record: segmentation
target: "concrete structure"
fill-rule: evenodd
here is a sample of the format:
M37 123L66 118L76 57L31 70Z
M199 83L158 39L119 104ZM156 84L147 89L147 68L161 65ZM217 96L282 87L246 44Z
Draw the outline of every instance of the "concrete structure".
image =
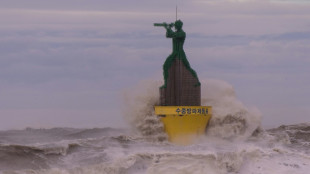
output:
M201 90L198 79L186 68L184 64L179 58L175 58L171 66L168 71L168 77L167 81L166 88L162 87L160 89L160 105L163 106L200 106L201 104Z

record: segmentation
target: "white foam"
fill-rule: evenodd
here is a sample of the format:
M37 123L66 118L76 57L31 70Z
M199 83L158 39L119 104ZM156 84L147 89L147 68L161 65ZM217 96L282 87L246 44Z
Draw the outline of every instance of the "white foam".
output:
M211 79L201 80L202 90L202 105L207 105L213 107L213 114L208 127L207 135L212 136L233 139L242 139L247 138L252 135L254 131L260 128L261 122L261 115L257 108L248 108L240 101L236 97L234 89L231 85L226 82L219 80Z
M236 97L233 87L226 82L220 80L210 79L201 80L202 105L213 106L213 115L208 126L207 135L229 139L245 139L252 135L254 131L260 128L261 122L261 115L257 108L248 108L240 101ZM155 81L147 80L141 82L136 86L124 92L124 105L123 109L125 118L130 122L133 127L140 131L143 135L150 136L158 133L163 135L163 127L159 120L154 114L154 105L159 104L159 88L162 83L161 81ZM152 118L153 122L146 122Z
M232 144L226 140L217 140L210 142L204 142L188 146L178 146L163 144L162 145L143 142L138 142L127 147L109 147L107 150L111 160L107 162L103 162L93 165L87 165L63 169L58 168L39 170L29 170L15 171L15 173L36 174L71 174L75 173L82 174L100 174L104 173L111 174L118 174L122 173L131 174L155 174L159 173L164 174L172 173L177 174L184 174L188 173L195 174L234 174L232 173L247 174L251 173L256 174L306 174L310 169L310 156L283 146L279 144L273 147L263 146L264 141L260 143L252 142L237 142Z
M256 109L250 109L237 99L233 87L229 84L220 80L209 79L201 81L202 87L202 105L212 105L214 113L208 128L206 136L202 137L197 143L189 146L177 146L172 144L159 142L149 141L150 139L140 138L140 134L149 137L155 137L163 132L163 127L153 112L153 106L158 103L159 93L158 87L163 83L159 82L149 81L142 82L136 87L124 93L125 102L124 110L124 114L133 127L141 132L132 138L113 142L108 142L103 139L97 139L86 142L91 145L86 153L93 154L95 159L99 158L99 162L90 164L79 165L78 160L83 158L73 154L82 154L84 153L65 154L69 157L64 158L66 166L62 168L57 168L37 170L29 170L13 171L14 174L86 174L119 174L123 173L130 174L189 174L237 174L305 174L310 172L310 156L306 153L304 149L296 148L290 142L290 138L287 134L283 134L282 131L270 133L263 131L255 136L251 136L255 131L260 128L260 112ZM103 163L101 158L109 159ZM78 158L75 161L69 158ZM96 156L99 152L102 155ZM96 141L95 145L91 144Z
M155 81L147 80L141 82L136 86L123 92L123 97L124 99L123 114L133 128L137 130L145 137L151 140L159 141L163 141L167 140L167 136L164 131L163 125L160 121L158 117L154 113L154 106L159 104L159 87L162 82L160 81Z

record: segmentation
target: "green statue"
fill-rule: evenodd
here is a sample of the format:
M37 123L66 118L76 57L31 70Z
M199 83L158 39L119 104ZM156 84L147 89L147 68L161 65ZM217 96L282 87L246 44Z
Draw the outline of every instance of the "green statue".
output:
M176 58L180 59L188 70L192 73L194 77L198 79L197 73L191 68L189 63L186 57L183 47L185 41L186 35L182 28L183 24L182 20L178 20L174 23L169 23L171 24L163 23L154 23L154 26L161 26L165 28L166 30L166 37L168 38L172 38L173 46L173 51L167 58L163 66L164 74L163 72L165 83L164 81L164 85L160 88L166 88L167 84L168 75L169 75L168 71L172 64ZM195 84L199 86L200 84L199 80L198 80L198 84ZM175 27L175 31L172 30L173 27Z

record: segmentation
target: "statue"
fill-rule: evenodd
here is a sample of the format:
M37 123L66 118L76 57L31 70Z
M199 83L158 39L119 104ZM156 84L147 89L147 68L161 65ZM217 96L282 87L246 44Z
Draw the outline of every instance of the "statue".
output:
M173 51L167 58L163 66L164 74L163 72L164 78L164 85L160 88L167 88L168 70L171 66L173 62L176 58L180 59L188 70L191 72L194 77L198 79L196 72L191 68L189 63L186 57L183 47L185 41L186 35L182 28L183 24L182 20L178 20L174 23L169 23L171 24L163 23L155 23L154 26L161 26L165 28L166 30L166 37L168 38L172 38L173 47ZM172 31L172 27L175 27L176 31ZM199 86L200 84L199 79L197 84L194 84Z
M183 24L181 20L178 20L174 23L155 23L154 26L160 26L166 29L166 38L172 38L173 48L172 52L166 59L163 65L164 84L159 89L160 97L158 106L154 106L155 114L159 116L163 124L170 141L179 144L188 144L195 141L194 140L199 136L204 134L208 122L211 117L212 107L208 106L201 106L201 86L197 74L191 67L188 61L185 53L183 47L185 41L186 35L182 28Z

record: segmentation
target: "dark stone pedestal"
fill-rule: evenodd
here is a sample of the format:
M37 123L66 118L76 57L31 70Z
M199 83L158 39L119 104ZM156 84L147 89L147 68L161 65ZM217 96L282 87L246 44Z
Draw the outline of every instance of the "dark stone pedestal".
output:
M183 63L180 59L176 58L171 66L168 71L169 73L167 81L167 85L166 88L162 87L161 89L160 87L160 105L163 106L200 106L201 104L201 89L199 84L199 80L193 76L193 74L185 67Z

